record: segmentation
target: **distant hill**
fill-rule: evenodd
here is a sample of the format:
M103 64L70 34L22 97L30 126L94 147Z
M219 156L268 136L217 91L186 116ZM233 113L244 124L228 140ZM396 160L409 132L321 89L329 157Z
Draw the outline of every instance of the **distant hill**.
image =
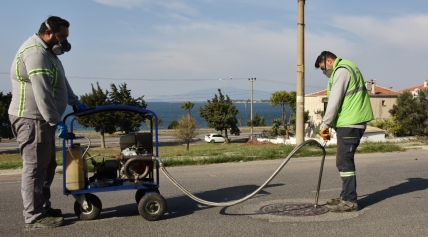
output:
M199 102L204 102L214 97L214 94L218 94L218 88L210 88L208 89L204 89L192 91L185 93L181 94L169 95L160 97L146 98L144 99L147 101L172 102L182 102L186 101ZM251 94L250 90L244 90L239 88L233 87L222 87L221 90L223 94L227 94L230 99L239 101L250 100ZM254 95L253 99L258 101L263 100L269 100L270 96L272 92L254 91Z

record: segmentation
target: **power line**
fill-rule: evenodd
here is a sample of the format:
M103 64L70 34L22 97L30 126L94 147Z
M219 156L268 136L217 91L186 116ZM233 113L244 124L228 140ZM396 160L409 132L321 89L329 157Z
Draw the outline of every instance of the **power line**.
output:
M218 78L174 78L176 79L168 78L121 78L101 77L97 77L77 76L67 76L67 78L79 79L86 80L90 79L95 80L101 80L124 81L142 81L165 82L181 82L185 81L198 82L217 81L220 79ZM259 81L284 85L296 86L296 83L287 82L283 80L276 80L261 78L259 78ZM321 89L325 89L324 87L309 85L305 85L305 87L317 88ZM232 82L233 81L240 80L248 80L247 76L244 78L233 78ZM8 72L0 72L0 74L5 74L10 75L10 73Z

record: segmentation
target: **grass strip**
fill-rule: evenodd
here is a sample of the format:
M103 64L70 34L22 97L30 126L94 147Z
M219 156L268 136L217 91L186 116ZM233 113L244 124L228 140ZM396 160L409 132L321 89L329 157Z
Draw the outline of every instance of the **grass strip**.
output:
M159 146L159 156L162 160L165 166L175 166L198 165L233 162L242 162L258 160L268 160L286 158L295 147L294 145L279 145L268 143L257 143L253 144L241 143L232 143L226 144L191 144L190 151L186 151L186 145ZM406 150L401 143L379 142L364 142L357 148L357 153L397 152ZM16 169L22 167L22 161L18 151L12 152L11 151L0 153L0 169ZM308 144L295 153L293 158L304 157L311 157L322 156L322 150L313 144ZM104 149L95 147L88 150L91 155L99 154L112 155L119 155L121 150L117 147ZM327 156L331 156L336 154L336 144L325 147ZM62 149L58 148L56 153L58 166L62 166ZM108 158L99 157L95 159L99 162L103 159L110 159ZM93 167L89 162L87 167ZM425 141L418 144L426 144Z

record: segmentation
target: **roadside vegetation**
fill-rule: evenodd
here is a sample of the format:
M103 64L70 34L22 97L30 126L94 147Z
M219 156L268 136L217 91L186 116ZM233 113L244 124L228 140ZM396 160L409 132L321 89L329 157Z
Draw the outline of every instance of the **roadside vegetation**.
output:
M208 164L232 162L242 162L258 160L263 160L284 159L294 149L295 145L278 145L265 142L256 142L238 143L233 141L230 143L219 143L213 144L209 143L197 144L191 144L191 148L189 152L186 145L177 145L159 146L159 155L165 166L203 165ZM379 142L364 142L357 148L357 153L395 152L406 151L405 145L410 143L405 143ZM17 169L22 167L21 157L18 151L7 151L0 153L0 169ZM313 145L306 145L295 154L292 158L307 157L322 157L322 153L321 149ZM119 147L107 148L94 147L89 150L89 155L102 154L107 157L111 155L118 155L120 151ZM331 145L326 147L327 156L336 155L336 145ZM57 160L58 166L62 166L62 150L58 148L57 155ZM418 142L412 142L413 146L424 144L428 144L428 141ZM104 158L101 156L96 159L99 161Z

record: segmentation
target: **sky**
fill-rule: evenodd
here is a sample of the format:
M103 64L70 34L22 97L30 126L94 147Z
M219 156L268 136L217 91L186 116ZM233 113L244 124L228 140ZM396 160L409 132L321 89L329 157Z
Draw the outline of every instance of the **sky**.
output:
M297 33L297 0L276 1L272 0L66 0L12 0L1 0L0 17L0 90L4 93L11 91L10 68L19 47L24 41L37 32L42 22L51 15L60 16L70 22L68 41L73 45L71 51L60 56L68 79L76 95L91 93L91 85L99 84L102 89L109 90L111 84L119 85L126 83L134 97L144 96L145 100L161 100L166 97L176 101L199 101L212 98L219 88L233 99L250 99L252 85L255 99L268 98L274 91L296 91ZM427 67L428 43L428 0L394 0L383 1L363 0L356 1L344 0L307 0L305 6L305 83L305 94L326 89L328 78L313 66L317 57L323 50L331 51L339 57L353 61L363 74L365 80L375 80L377 85L398 90L422 84L428 77ZM252 84L247 78L257 78Z

